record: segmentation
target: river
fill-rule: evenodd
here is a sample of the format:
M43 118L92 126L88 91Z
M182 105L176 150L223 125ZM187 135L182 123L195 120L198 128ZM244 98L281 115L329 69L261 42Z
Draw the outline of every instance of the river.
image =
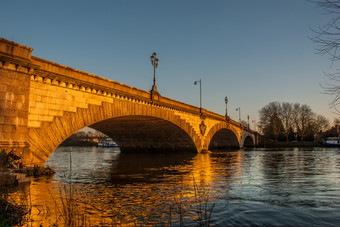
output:
M338 226L340 222L340 148L313 148L265 149L261 148L232 151L217 151L201 154L184 153L168 154L125 154L114 148L80 147L60 147L51 155L46 164L55 170L56 174L50 178L42 177L34 179L30 185L24 185L10 195L15 200L27 204L33 209L26 226L40 226L63 225L70 221L78 225L118 226L122 225L143 226L202 226L208 223L213 226Z

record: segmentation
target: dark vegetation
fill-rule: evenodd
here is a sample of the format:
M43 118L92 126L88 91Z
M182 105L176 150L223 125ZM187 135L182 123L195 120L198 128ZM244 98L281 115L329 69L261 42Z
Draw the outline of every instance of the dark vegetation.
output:
M298 103L291 103L285 102L281 103L277 102L271 102L265 106L259 111L260 119L258 126L261 133L263 136L261 141L265 143L272 142L287 142L298 141L302 142L311 141L315 141L326 136L325 132L329 129L329 120L322 116L314 113L308 105L302 105Z
M3 172L1 173L0 174L1 179L0 182L0 226L14 226L19 225L23 223L26 215L29 211L26 206L20 205L9 201L9 193L12 189L18 185L15 177L8 174L8 172Z
M26 216L31 212L31 208L28 203L29 199L28 199L27 195L23 196L21 201L17 201L11 200L10 192L14 190L18 185L18 181L16 177L15 173L21 173L26 174L26 176L40 177L41 176L50 176L54 175L55 171L49 167L39 167L27 168L21 165L20 157L16 156L14 150L13 150L7 154L3 149L0 154L0 226L19 226L23 225L27 221Z
M25 207L21 206L15 205L9 202L5 199L4 198L0 198L0 226L14 226L18 225L22 223L26 214L29 212Z
M92 131L80 130L72 135L63 142L60 146L97 146L98 142L109 137L98 131Z

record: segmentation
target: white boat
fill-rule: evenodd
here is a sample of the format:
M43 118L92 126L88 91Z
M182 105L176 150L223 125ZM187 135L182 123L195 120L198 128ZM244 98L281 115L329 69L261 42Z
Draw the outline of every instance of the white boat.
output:
M324 139L323 142L323 146L333 147L337 147L340 146L340 138L338 137L328 137Z
M98 147L118 147L117 143L115 142L110 138L107 138L103 140L98 143Z

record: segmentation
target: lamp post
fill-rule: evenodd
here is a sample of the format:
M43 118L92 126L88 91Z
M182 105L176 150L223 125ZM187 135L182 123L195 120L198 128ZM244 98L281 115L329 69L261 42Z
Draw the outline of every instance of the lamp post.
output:
M229 98L225 97L226 111L226 112L225 116L228 117L227 110L228 99Z
M239 123L241 123L241 112L240 107L235 109L237 110L235 111L239 111Z
M156 83L156 69L158 66L159 60L156 56L158 55L154 52L150 58L151 60L151 62L154 67L154 72L153 85L151 91L154 92L158 93Z
M254 131L256 131L256 121L254 120L252 120L252 123L254 123Z
M201 82L201 78L199 81L195 81L194 84L195 85L197 85L198 82L200 85L200 114L202 111L202 95Z
M250 128L249 125L249 115L247 115L248 123L248 128Z

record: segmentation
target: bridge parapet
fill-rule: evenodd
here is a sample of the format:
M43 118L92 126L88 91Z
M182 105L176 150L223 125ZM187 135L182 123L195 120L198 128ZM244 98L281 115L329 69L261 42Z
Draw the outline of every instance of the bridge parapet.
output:
M5 65L6 62L7 69L13 69L28 73L31 77L29 78L33 81L52 85L99 95L111 98L119 98L141 102L151 103L178 111L188 112L196 115L200 115L200 108L186 104L166 97L160 96L158 100L152 100L150 92L146 91L127 85L101 77L69 67L36 57L30 55L33 49L1 38L0 42L3 46L6 42L12 47L7 49L11 49L12 56L6 59L4 55L1 56ZM202 112L205 116L219 120L224 120L225 117L202 108ZM230 124L239 124L232 120L231 120ZM17 66L21 64L20 70ZM21 67L25 65L27 67Z
M117 98L152 104L175 110L188 112L199 115L199 108L168 98L161 96L156 100L151 100L151 93L140 89L107 79L62 65L42 59L36 57L32 57L32 62L40 67L32 74L31 80L45 84L50 84L52 85L89 93L112 98Z

